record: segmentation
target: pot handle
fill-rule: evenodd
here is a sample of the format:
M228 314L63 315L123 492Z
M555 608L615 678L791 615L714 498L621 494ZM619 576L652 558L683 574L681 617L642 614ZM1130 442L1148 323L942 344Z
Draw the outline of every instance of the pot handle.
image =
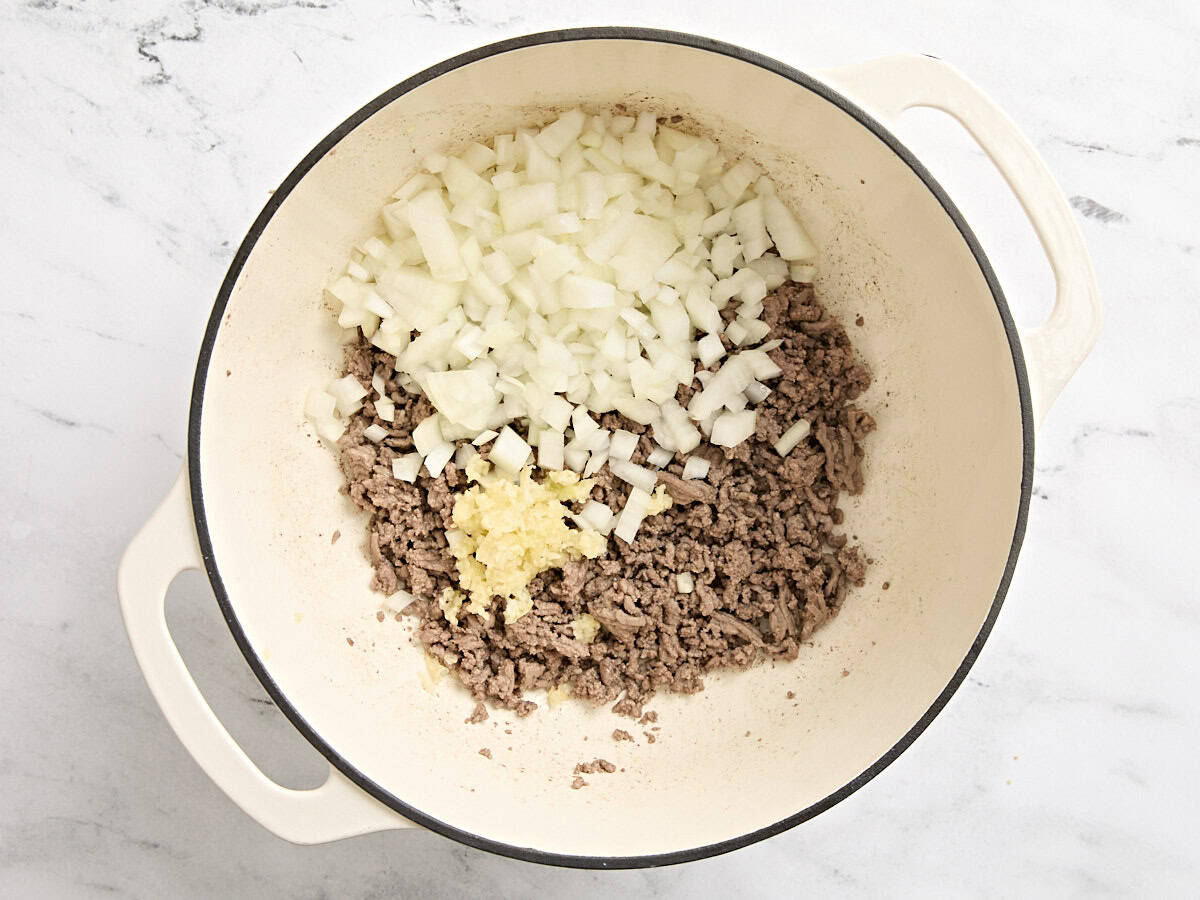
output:
M118 592L123 619L136 658L153 695L173 730L200 767L242 810L278 836L298 844L315 844L386 829L418 826L374 800L331 765L328 778L320 787L310 790L292 790L280 786L261 772L226 730L203 697L169 633L165 617L165 596L172 579L184 570L205 568L193 525L187 470L185 466L165 499L128 546L118 568Z
M1038 424L1098 339L1102 320L1102 309L1094 273L1079 227L1064 194L1039 155L1014 122L956 68L932 56L905 54L822 71L818 75L886 123L894 124L904 110L918 106L941 110L957 120L991 159L1024 209L1044 249L1056 281L1056 300L1049 318L1038 327L1022 332L1022 343L1028 367L1035 420Z

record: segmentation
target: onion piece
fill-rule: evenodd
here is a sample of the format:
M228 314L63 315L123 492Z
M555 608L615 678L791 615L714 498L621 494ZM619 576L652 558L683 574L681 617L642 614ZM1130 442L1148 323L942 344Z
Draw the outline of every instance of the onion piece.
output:
M336 404L335 397L328 393L312 388L308 393L305 405L305 416L314 422L333 417Z
M646 456L646 464L658 468L662 468L669 464L673 457L673 453L660 446L655 448Z
M800 419L786 430L774 444L774 448L779 455L785 457L802 441L807 437L811 429L811 423L804 419Z
M457 468L464 470L469 462L478 455L478 451L470 444L460 444L456 450L453 459Z
M711 332L697 342L697 356L702 367L708 368L725 356L725 349L719 335Z
M626 503L618 517L614 530L614 534L626 543L632 543L649 507L651 497L647 491L635 487L631 491Z
M606 536L612 531L615 519L615 513L606 505L594 500L588 500L575 518L578 523L599 533Z
M753 434L756 426L756 414L752 409L738 412L728 411L724 412L717 416L712 427L711 442L719 446L734 447Z
M445 282L465 281L468 274L460 256L458 244L450 225L440 191L426 190L410 200L406 209L409 224L416 236L434 279Z
M388 436L389 432L385 427L377 424L371 424L364 429L363 433L363 437L374 443L379 443Z
M602 451L591 453L582 473L582 477L590 477L600 471L600 470L608 460L607 453Z
M564 459L566 467L578 473L582 473L586 466L589 459L589 454L586 448L577 446L573 447L568 446L564 451Z
M328 394L334 398L337 411L345 416L349 416L358 411L362 405L362 400L368 392L353 375L347 375L331 383L328 387Z
M532 453L532 448L509 427L505 426L500 432L498 437L490 452L489 460L499 469L514 475L523 468Z
M430 476L436 478L441 474L445 466L455 454L455 446L447 440L432 448L424 458L424 464Z
M489 429L479 433L472 442L473 445L477 447L481 446L489 442L498 437L499 432Z
M710 462L706 458L695 456L689 456L685 463L682 474L682 478L687 480L702 479L706 477L710 468Z
M442 433L440 415L434 414L423 419L412 431L412 439L416 452L423 457L428 455L433 449L444 441Z
M803 227L780 200L775 196L763 197L764 224L781 258L790 261L796 260L806 262L816 257L816 247Z
M676 582L677 590L681 593L689 594L693 592L695 587L694 576L688 572L679 572L676 577Z
M609 456L614 459L625 461L630 461L640 441L638 436L624 429L617 429L612 435L609 446Z
M561 470L564 465L564 436L561 430L545 429L539 433L537 442L538 452L538 467L546 470Z
M346 428L345 422L332 417L319 420L314 423L318 433L321 437L331 442L337 442L345 432Z
M744 394L750 403L755 404L763 402L771 393L772 389L754 379L744 390Z
M414 483L425 460L420 453L413 452L399 456L393 458L391 465L393 475L396 479L409 483Z
M614 459L609 459L609 469L615 477L649 494L654 488L657 483L657 477L654 472L631 462Z

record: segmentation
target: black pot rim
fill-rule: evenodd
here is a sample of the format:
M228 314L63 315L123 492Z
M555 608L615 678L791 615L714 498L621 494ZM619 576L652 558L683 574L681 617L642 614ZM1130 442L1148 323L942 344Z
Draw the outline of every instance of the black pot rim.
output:
M189 415L188 454L189 481L196 529L206 570L222 613L249 666L283 714L326 759L361 789L415 823L472 847L528 862L588 869L620 869L661 866L694 861L735 850L783 832L823 812L861 788L894 761L927 728L965 679L992 629L1010 584L1025 531L1032 488L1034 449L1034 428L1028 378L1017 330L998 280L978 241L956 206L930 173L895 136L863 110L820 81L764 55L712 39L672 31L632 27L593 27L549 31L508 39L466 52L437 64L397 84L362 107L333 130L289 173L261 211L238 249L218 293L199 352ZM395 99L445 73L488 57L538 45L598 39L621 39L681 45L730 57L777 74L815 93L852 116L894 151L926 185L952 220L971 251L992 294L1011 351L1020 400L1023 437L1023 460L1020 502L1008 558L991 607L983 625L953 677L918 722L879 759L857 777L818 802L782 820L740 836L704 846L665 853L618 857L561 854L508 844L469 832L430 816L380 787L334 750L301 715L275 683L239 623L217 565L206 516L200 466L200 432L205 383L220 324L234 286L250 254L274 213L306 173L350 131Z

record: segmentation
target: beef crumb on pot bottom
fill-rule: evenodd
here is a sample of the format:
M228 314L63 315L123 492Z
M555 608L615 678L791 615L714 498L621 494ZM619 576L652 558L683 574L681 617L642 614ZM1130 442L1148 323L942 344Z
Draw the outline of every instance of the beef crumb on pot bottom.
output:
M871 383L840 322L826 315L810 285L787 282L765 298L763 315L780 345L769 354L783 372L772 394L759 406L755 435L730 449L703 444L693 452L711 462L706 478L683 480L683 463L677 455L657 477L675 502L661 514L646 518L631 545L612 535L600 558L575 560L537 574L527 586L533 609L514 622L463 614L454 625L436 600L446 588L457 589L457 570L444 533L451 527L455 493L467 488L465 474L451 461L436 479L423 472L411 485L392 477L391 459L412 449L411 429L432 410L424 397L401 390L393 379L392 357L363 341L350 353L348 371L364 384L380 375L395 406L394 420L382 423L370 401L354 417L340 443L349 496L372 515L367 543L375 572L372 587L388 595L405 589L417 597L404 610L419 619L418 636L427 651L449 667L476 698L527 716L537 705L523 696L527 690L559 688L597 703L617 702L613 711L636 718L658 689L692 694L702 689L704 673L723 667L748 667L761 655L792 660L815 629L837 614L851 585L863 585L865 565L858 549L836 530L843 520L838 495L862 491L862 440L875 426L870 415L852 404ZM631 489L603 468L595 475L591 498L620 510ZM641 435L632 462L643 463L654 446L648 429L610 412L600 424ZM806 436L783 458L773 446L801 418L811 424ZM574 625L586 613L601 627L589 644L578 639ZM390 435L376 444L362 434L372 424L386 424ZM693 388L680 387L678 399L685 406Z

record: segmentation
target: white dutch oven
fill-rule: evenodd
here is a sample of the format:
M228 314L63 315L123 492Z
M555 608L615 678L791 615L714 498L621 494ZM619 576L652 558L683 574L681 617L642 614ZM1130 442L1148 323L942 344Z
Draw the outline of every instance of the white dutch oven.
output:
M118 578L122 609L137 659L165 716L202 768L245 811L282 838L310 844L383 829L423 826L477 847L528 860L591 867L656 865L713 855L778 833L827 809L880 772L925 728L965 677L999 612L1024 532L1033 468L1034 427L1097 338L1101 311L1086 249L1060 189L1013 123L955 70L936 59L906 55L810 76L740 48L679 34L635 29L585 29L513 39L457 57L397 85L336 128L283 182L244 240L219 294L201 350L193 394L187 468L125 555ZM343 356L322 288L373 225L376 210L426 152L540 121L564 107L606 108L617 102L685 116L733 151L756 159L803 214L824 253L818 291L837 314L867 319L852 335L876 378L863 402L880 424L867 446L865 493L846 501L847 525L874 559L868 580L798 661L712 676L697 697L657 697L658 742L613 743L614 715L568 702L513 724L501 713L482 725L463 724L472 703L451 678L426 691L417 678L424 664L403 623L379 620L362 546L364 519L341 493L336 461L300 420L305 389L338 372ZM937 107L960 120L1000 169L1033 223L1057 278L1057 300L1048 322L1019 337L988 261L949 197L885 125L913 106ZM233 741L200 695L169 636L162 608L166 587L181 569L205 568L234 637L273 700L331 764L329 779L315 791L289 791L268 780ZM600 755L624 769L570 790L574 764Z

